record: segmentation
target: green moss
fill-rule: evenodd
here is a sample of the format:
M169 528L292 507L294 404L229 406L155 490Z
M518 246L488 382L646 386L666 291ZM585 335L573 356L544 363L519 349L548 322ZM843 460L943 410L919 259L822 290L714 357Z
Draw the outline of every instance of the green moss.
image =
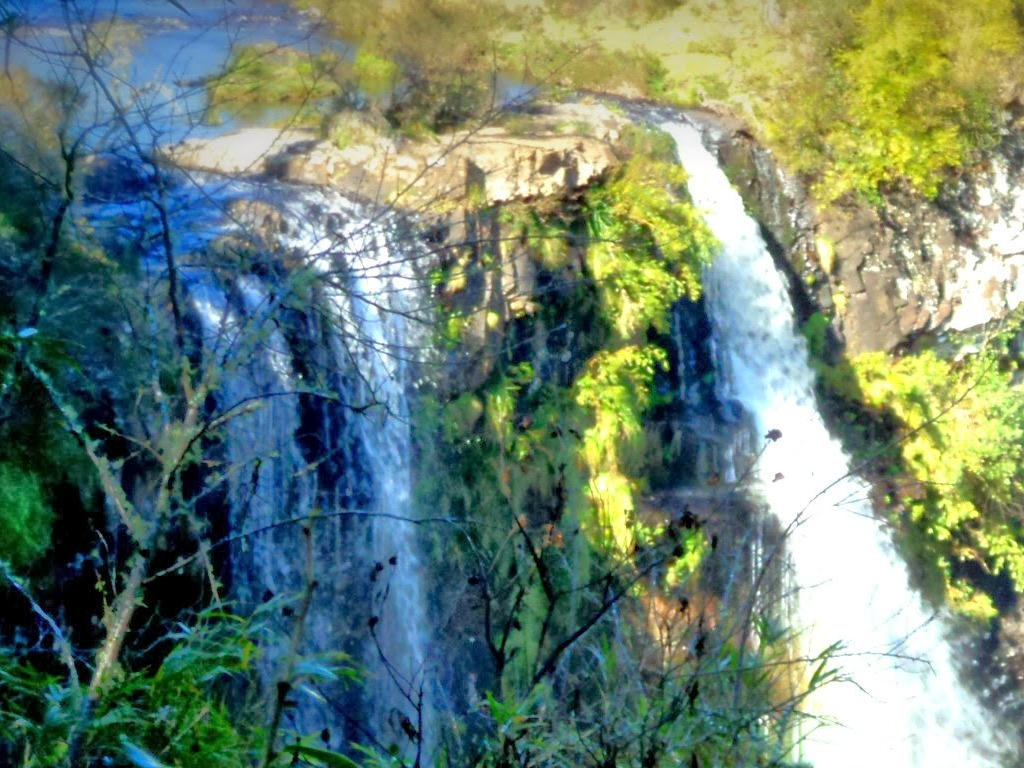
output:
M809 356L813 365L820 365L825 359L828 347L828 335L831 325L830 319L824 314L820 312L814 312L808 318L801 330L807 342Z
M50 544L50 534L53 521L53 512L45 502L39 477L32 472L9 462L0 462L0 557L19 569L30 565L45 553Z

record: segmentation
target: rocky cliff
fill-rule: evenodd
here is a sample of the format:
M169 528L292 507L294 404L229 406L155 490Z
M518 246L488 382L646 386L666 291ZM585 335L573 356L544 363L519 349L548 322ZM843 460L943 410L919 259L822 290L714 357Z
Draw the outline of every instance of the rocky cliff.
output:
M780 266L788 273L798 317L822 310L833 317L833 330L848 354L905 347L923 334L970 329L1000 319L1024 301L1024 136L1019 123L1008 124L1002 141L985 160L966 170L933 201L896 190L879 206L847 200L820 212L799 183L782 172L772 155L736 121L696 111L689 117L703 125L721 160L762 225ZM520 128L492 127L415 140L365 134L362 139L340 147L309 132L252 129L214 139L192 140L167 149L167 156L180 167L229 174L241 173L293 182L336 186L357 197L409 211L429 213L443 239L462 238L480 222L463 220L462 209L480 210L514 201L564 197L596 181L617 163L614 145L626 121L600 104L545 105L522 117Z
M233 175L263 176L288 182L335 186L358 198L414 212L446 210L465 205L484 207L515 201L564 195L594 182L617 162L613 147L624 121L599 104L544 105L520 116L525 129L512 126L489 126L418 138L400 137L376 132L355 116L342 134L332 142L309 130L248 129L215 138L189 140L165 149L165 156L181 168Z
M719 155L765 229L778 246L779 263L792 273L794 288L806 311L816 308L835 312L834 326L850 355L871 350L891 351L909 344L922 334L974 328L1002 318L1024 301L1024 138L1019 122L1008 124L1002 141L985 160L967 169L933 201L896 190L878 207L849 200L818 212L802 188L779 169L771 155L737 124L710 118L707 136L717 144Z

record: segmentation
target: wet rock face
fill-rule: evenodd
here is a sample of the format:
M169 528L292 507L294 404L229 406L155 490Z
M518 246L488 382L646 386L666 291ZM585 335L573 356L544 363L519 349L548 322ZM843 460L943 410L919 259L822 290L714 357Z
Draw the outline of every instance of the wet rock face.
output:
M891 350L923 332L947 329L964 330L1000 319L1024 301L1024 193L1019 189L1024 176L1013 146L1021 137L1008 138L1007 147L984 165L965 175L936 201L926 201L907 195L893 195L880 209L848 205L829 212L818 221L818 234L834 245L836 256L831 282L834 292L841 291L845 299L842 321L848 350L853 353L876 349Z
M339 151L327 142L293 146L268 162L268 170L283 180L317 184L334 184L357 195L395 204L399 208L421 210L438 204L449 205L454 201L468 200L477 205L494 205L506 202L561 195L593 183L617 161L610 146L595 139L579 135L517 136L499 128L487 128L423 141L394 144L388 138L370 145L352 146Z
M152 169L130 160L113 154L88 156L83 162L84 192L87 200L100 203L115 201L134 200L147 193L153 187L155 175Z
M738 126L719 124L715 136L720 158L755 215L782 247L786 267L799 278L797 287L813 307L835 310L837 330L850 354L874 350L890 351L908 343L922 333L973 328L1000 319L1024 301L1024 126L1010 126L1002 143L987 160L971 168L932 202L908 193L893 193L879 208L856 202L840 203L823 212L815 212L800 186L780 172L772 157Z
M938 329L948 322L952 309L948 296L949 272L959 252L950 226L933 204L907 197L878 209L860 205L842 206L828 212L817 221L817 235L820 242L833 249L835 256L829 276L829 286L837 303L847 350L851 354L874 350L892 350L924 331Z

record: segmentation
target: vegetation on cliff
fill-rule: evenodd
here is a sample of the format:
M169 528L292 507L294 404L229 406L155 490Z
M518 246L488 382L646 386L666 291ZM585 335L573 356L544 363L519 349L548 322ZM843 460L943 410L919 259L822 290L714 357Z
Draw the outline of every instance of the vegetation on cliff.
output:
M6 614L0 628L0 759L25 767L61 765L352 765L352 758L326 748L333 734L290 734L282 740L294 689L358 680L346 656L284 661L277 688L258 700L257 665L268 638L302 625L315 580L300 595L268 596L253 616L240 617L224 599L219 548L244 533L224 530L222 488L240 469L224 459L225 424L258 403L218 411L216 393L223 380L309 304L318 276L297 267L274 302L273 321L247 328L214 354L197 341L179 281L189 268L168 224L167 177L127 116L142 100L97 87L112 80L114 49L85 25L58 87L46 87L15 70L2 81L4 142L0 165L0 553ZM441 759L453 765L638 764L786 764L803 693L831 678L826 658L812 659L809 680L792 680L787 633L749 595L726 607L704 570L718 541L697 517L644 514L638 501L653 472L680 449L650 428L650 417L664 404L672 357L665 339L673 303L699 295L699 271L715 247L685 195L663 137L637 131L622 169L578 199L474 213L506 233L487 249L476 241L435 277L440 299L451 302L468 270L497 270L522 253L537 267L539 296L529 307L483 307L486 380L427 401L419 426L422 505L455 522L434 542L460 579L436 589L474 621L488 671L463 719L452 719ZM207 85L221 107L258 99L372 108L402 131L440 131L491 115L498 74L559 88L594 87L682 101L707 98L759 117L758 127L827 202L851 193L871 200L899 185L932 195L944 177L994 141L1021 48L1017 5L863 2L838 11L822 3L790 2L769 26L781 50L791 43L805 76L788 83L756 68L728 36L695 42L690 54L726 58L739 72L687 81L649 50L631 48L624 59L604 37L564 42L585 13L623 14L641 30L698 9L660 0L546 3L554 16L494 4L409 0L398 3L310 3L359 47L353 59L259 47L239 49L225 74ZM959 361L924 352L893 362L874 355L823 372L837 395L861 408L870 441L895 440L885 458L890 507L915 552L954 604L977 617L991 617L1002 579L1024 590L1019 504L1024 416L1009 377L1020 356L1001 339ZM77 213L88 188L79 172L93 148L129 165L114 186L145 211L156 235L142 231L130 205L113 226L129 234L110 248ZM205 255L226 278L280 269L246 246ZM440 335L454 356L466 340L470 318L451 312ZM98 92L111 111L83 128L82 101ZM788 128L760 107L798 95ZM300 395L336 405L329 374ZM387 744L363 745L366 763L396 764ZM402 724L410 742L425 743L411 722ZM294 78L267 89L283 70Z
M647 425L653 411L668 400L670 314L676 301L699 296L699 271L714 251L712 239L686 198L682 175L664 135L639 130L631 137L632 155L621 170L581 198L545 212L518 208L486 212L502 221L500 241L487 244L503 254L500 264L522 251L538 266L536 311L511 320L494 350L493 371L477 388L440 397L422 416L419 432L423 453L420 488L425 506L465 521L459 542L437 541L466 580L439 586L447 602L462 600L476 608L449 628L454 637L466 631L463 622L482 623L490 663L487 725L473 749L454 739L453 754L469 749L467 762L498 766L612 761L654 766L710 762L786 764L803 693L830 678L823 659L815 660L819 675L802 681L772 614L741 589L727 597L706 580L718 537L689 511L652 515L639 501L650 479L675 450Z
M924 350L892 360L886 353L868 353L833 366L819 365L823 387L830 397L837 398L849 421L845 431L880 489L882 506L902 533L905 548L931 598L977 620L988 621L1011 604L1010 594L1024 592L1024 520L1021 516L1020 488L1024 486L1024 409L1017 383L1021 364L1018 319L978 346L966 339L956 354Z
M996 142L1004 121L1003 109L1017 96L1021 84L1018 76L1024 43L1019 11L1012 0L981 0L953 5L929 0L865 0L840 6L814 0L797 0L787 5L799 61L788 83L781 83L765 113L769 143L777 146L794 169L811 177L821 202L827 204L850 192L873 201L892 187L907 186L921 194L933 197L947 174L959 170Z

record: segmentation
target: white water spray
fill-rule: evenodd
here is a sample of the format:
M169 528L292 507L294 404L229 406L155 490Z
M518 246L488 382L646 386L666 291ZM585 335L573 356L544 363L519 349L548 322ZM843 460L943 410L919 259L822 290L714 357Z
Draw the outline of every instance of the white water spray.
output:
M795 622L802 654L813 658L838 642L843 644L833 661L841 676L812 694L806 708L824 723L801 736L800 757L818 768L991 768L1005 764L1009 750L981 705L960 685L944 630L944 620L923 606L921 599L909 586L907 569L894 550L888 534L873 516L866 485L847 476L848 460L818 415L805 344L797 332L784 278L776 268L754 221L693 126L668 122L661 127L674 137L680 161L689 175L688 189L723 249L703 278L715 345L719 399L740 401L762 436L779 429L782 438L769 442L755 469L752 491L765 499L785 530L797 593Z
M429 761L437 735L433 712L437 692L428 662L429 630L413 515L409 393L417 359L423 356L427 307L418 270L424 269L424 254L415 239L402 239L394 215L379 216L333 191L236 183L216 189L223 201L270 198L282 211L284 224L266 274L234 275L205 265L202 255L217 236L247 236L213 213L200 219L189 210L208 211L183 191L175 232L184 252L198 255L181 273L190 310L197 321L204 370L217 370L216 408L224 418L223 462L231 531L243 535L231 550L232 597L250 610L273 596L294 596L306 588L307 553L301 529L308 525L312 549L313 603L304 625L301 655L318 677L298 685L288 724L305 735L329 726L333 747L357 740L395 748L408 760ZM330 685L326 671L335 651L346 651L366 675L359 686ZM267 653L261 674L265 685L275 684L284 646ZM143 212L118 207L106 213L114 222L130 213L144 223ZM275 271L273 258L287 261L286 275ZM159 258L144 262L159 275Z
M370 679L367 684L375 691L370 716L383 733L407 745L413 733L420 734L421 758L429 756L435 735L431 699L434 692L426 664L429 633L412 515L412 447L408 391L411 384L411 363L423 351L424 306L421 301L421 282L416 273L424 259L414 243L396 241L390 216L377 223L340 195L320 191L313 207L328 203L332 231L304 230L293 242L322 277L336 327L331 339L332 352L339 368L355 371L355 382L345 396L367 413L356 422L356 432L364 448L372 480L374 501L369 545L372 571L373 632L366 649ZM411 758L416 750L402 750Z

